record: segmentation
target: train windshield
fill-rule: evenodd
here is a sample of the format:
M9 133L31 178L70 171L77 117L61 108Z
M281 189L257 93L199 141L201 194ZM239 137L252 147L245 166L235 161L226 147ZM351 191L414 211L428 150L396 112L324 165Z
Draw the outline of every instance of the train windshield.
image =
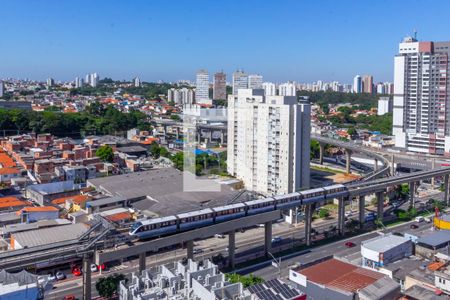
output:
M137 222L133 224L130 229L130 232L133 232L134 231L142 225L142 224L141 222Z

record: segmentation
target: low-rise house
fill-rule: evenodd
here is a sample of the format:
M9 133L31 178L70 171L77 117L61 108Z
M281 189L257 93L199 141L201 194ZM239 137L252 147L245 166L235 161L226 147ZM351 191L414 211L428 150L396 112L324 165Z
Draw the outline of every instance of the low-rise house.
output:
M290 269L289 280L293 282L298 289L307 294L309 299L346 299L350 300L357 299L365 300L390 299L396 299L400 294L400 287L398 283L383 274L344 262L330 256L294 269Z
M17 212L17 214L22 217L21 218L23 223L30 223L35 222L41 220L51 220L58 219L59 217L59 210L56 208L52 206L36 207L29 206L22 209Z

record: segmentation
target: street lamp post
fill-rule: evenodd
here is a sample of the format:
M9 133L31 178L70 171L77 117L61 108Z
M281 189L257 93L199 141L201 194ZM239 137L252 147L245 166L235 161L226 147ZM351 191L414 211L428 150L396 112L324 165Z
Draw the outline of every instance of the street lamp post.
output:
M275 256L270 252L267 253L272 257L273 261L272 262L272 266L277 267L278 269L278 278L281 279L281 256L279 259L275 258Z

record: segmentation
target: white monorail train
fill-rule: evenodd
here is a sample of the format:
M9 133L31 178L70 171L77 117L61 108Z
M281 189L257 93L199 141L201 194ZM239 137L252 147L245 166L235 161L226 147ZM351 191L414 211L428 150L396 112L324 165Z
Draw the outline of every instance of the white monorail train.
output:
M129 234L140 239L145 239L154 238L199 228L214 224L232 220L246 216L253 215L275 210L282 210L292 208L298 206L322 201L342 196L347 195L347 190L345 186L340 184L320 188L310 189L304 191L260 199L218 207L204 209L171 216L136 221L130 229Z

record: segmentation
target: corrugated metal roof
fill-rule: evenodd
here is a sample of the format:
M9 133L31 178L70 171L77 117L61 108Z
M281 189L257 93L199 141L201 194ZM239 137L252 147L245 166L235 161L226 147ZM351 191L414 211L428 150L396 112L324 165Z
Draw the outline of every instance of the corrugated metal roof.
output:
M29 247L27 248L38 246L54 243L78 239L81 235L87 231L88 229L87 225L79 223L70 225L34 230L12 234L12 238L19 244L23 247Z
M442 244L450 242L450 231L442 230L443 231L438 231L427 235L418 239L416 243L420 243L428 245L434 247L438 246Z

